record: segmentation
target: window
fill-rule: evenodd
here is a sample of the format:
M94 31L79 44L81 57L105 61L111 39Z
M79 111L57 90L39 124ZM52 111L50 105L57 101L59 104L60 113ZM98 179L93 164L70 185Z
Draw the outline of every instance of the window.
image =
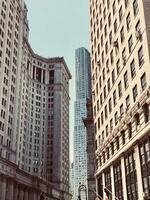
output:
M129 140L132 136L132 124L130 123L127 125L128 129L128 134Z
M113 4L112 8L113 6L113 16L116 12L116 5L114 0Z
M107 104L105 107L105 118L106 120L108 116L107 109Z
M113 156L114 153L114 143L112 141L111 146L111 152Z
M119 10L119 21L121 22L123 16L122 5Z
M144 104L142 108L144 113L144 118L146 124L150 119L150 113L149 106L146 102L146 104Z
M119 200L123 200L124 199L123 196L123 192L122 181L122 177L121 164L120 160L113 165L114 177L115 194L115 195Z
M109 42L111 46L112 43L112 30L109 35Z
M146 76L145 71L144 73L141 77L141 87L143 91L146 87Z
M110 122L110 132L112 132L113 128L113 119L111 119Z
M123 105L124 104L121 104L120 109L120 113L121 119L124 113L123 106Z
M119 137L116 137L116 147L118 151L120 147L119 142Z
M140 115L138 113L134 116L136 128L137 132L139 130L140 122Z
M135 67L135 61L133 60L130 65L131 75L132 80L134 78L136 74Z
M122 52L122 60L124 67L126 64L126 52L125 47Z
M124 28L123 26L120 32L121 44L123 42L125 38L124 32Z
M132 35L131 35L128 41L129 54L130 53L131 53L133 49L133 40Z
M123 131L125 130L121 131L122 143L124 146L125 142L125 131Z
M137 200L138 198L137 182L137 177L136 173L135 160L134 152L132 152L128 153L125 157L125 169L126 179L127 195L128 199Z
M134 16L136 16L139 10L138 7L138 0L134 0L133 5Z
M138 56L139 66L141 66L143 64L144 60L143 50L143 46L142 45L138 51Z
M129 85L128 82L128 77L127 70L124 75L124 85L126 90L128 86Z
M147 193L147 197L149 197L150 195L150 186L149 188L150 184L150 140L149 136L146 140L145 138L145 141L141 141L143 142L139 145L140 155L141 168L142 174L143 188L146 193Z
M130 106L130 98L129 94L126 98L126 109L128 110Z
M129 0L124 0L125 4L125 7L127 7Z
M133 101L135 102L138 95L137 86L136 84L133 89Z
M114 35L117 31L117 18L114 23Z
M107 170L106 169L104 173L105 177L105 186L110 192L111 190L111 186L112 188L111 183L111 172L109 167ZM108 199L111 199L111 195L112 194L108 193Z
M106 97L106 85L104 88L104 100Z
M109 100L109 111L111 114L112 108L111 97Z
M113 49L110 54L110 59L112 65L114 61L113 53Z
M106 127L106 137L107 137L109 132L108 129L108 124Z
M114 116L115 121L115 125L117 125L118 121L118 112L116 112Z
M131 25L131 20L130 13L129 13L126 19L127 29L128 31L130 29Z
M108 24L110 28L111 22L111 12L108 17Z
M115 71L113 69L112 74L112 84L114 84L115 80Z
M110 90L110 77L107 82L107 87L109 93Z
M118 85L118 93L120 99L122 95L122 91L121 80Z
M117 102L116 99L117 101L116 93L116 89L113 93L113 97L114 107L117 103Z
M120 72L120 60L119 58L116 64L117 70L117 74L121 73Z

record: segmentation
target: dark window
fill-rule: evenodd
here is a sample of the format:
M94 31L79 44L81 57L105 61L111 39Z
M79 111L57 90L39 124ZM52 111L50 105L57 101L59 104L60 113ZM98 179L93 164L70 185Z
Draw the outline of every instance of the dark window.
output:
M127 125L128 129L128 134L129 140L132 136L132 124L130 123Z
M132 80L134 78L136 74L135 67L135 61L133 60L130 65L131 75Z
M113 93L113 99L114 107L117 103L117 102L116 89Z
M125 4L125 7L127 7L129 0L124 0Z
M126 109L128 110L130 106L130 98L129 94L126 98Z
M132 152L128 153L125 157L125 163L126 179L126 184L127 192L127 196L129 200L137 200L138 198L137 182L137 177L136 172L135 161L134 154L135 153Z
M135 102L138 95L137 86L136 84L133 89L133 101Z
M113 69L112 74L112 84L114 84L115 80L115 71Z
M121 162L119 161L113 165L114 177L115 194L115 195L119 200L123 200L124 198L123 199L123 194L122 179L122 175L121 166Z
M142 45L138 51L138 56L139 66L141 66L143 64L144 60L143 47Z
M121 44L123 42L125 38L124 32L124 28L123 26L120 32Z
M105 175L105 186L110 192L112 188L110 187L112 187L111 184L111 172L109 167L104 173ZM109 192L107 195L108 195L108 199L112 200L112 196Z
M131 53L133 49L133 40L132 35L131 35L128 41L129 53Z
M121 21L123 16L122 5L121 8L119 10L119 21Z
M146 104L144 104L142 108L143 108L144 116L145 123L147 123L150 119L150 113L149 106L146 102Z
M112 110L112 107L111 98L109 100L109 112L113 111Z
M121 131L122 143L124 146L125 142L125 131L123 131L125 130Z
M122 96L122 89L121 80L118 85L118 93L120 99Z
M141 87L143 91L146 87L146 76L145 71L144 73L141 77Z
M116 112L114 116L115 120L115 125L117 125L118 121L118 112Z
M125 90L127 88L129 84L128 83L128 77L127 70L124 75L124 82Z
M131 20L130 13L129 13L126 19L127 29L128 31L131 25Z
M150 138L147 138L146 140L142 142L142 143L139 147L140 151L140 155L141 169L142 173L143 189L144 191L147 195L148 198L150 195Z
M134 16L136 16L139 10L138 7L138 0L134 0L133 5Z
M119 143L119 137L116 137L116 148L118 151L120 146Z

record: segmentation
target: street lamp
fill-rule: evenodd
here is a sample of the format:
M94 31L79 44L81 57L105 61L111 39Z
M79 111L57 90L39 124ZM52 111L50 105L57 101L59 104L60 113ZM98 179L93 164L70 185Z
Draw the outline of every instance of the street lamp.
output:
M85 185L84 184L80 184L78 188L78 200L81 200L81 191L84 191L86 196L86 200L87 200L87 189Z

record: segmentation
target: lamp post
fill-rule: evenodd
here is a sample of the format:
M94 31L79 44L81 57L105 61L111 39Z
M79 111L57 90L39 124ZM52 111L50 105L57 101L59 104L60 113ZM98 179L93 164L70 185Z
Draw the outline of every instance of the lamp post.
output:
M85 185L84 184L80 184L78 188L78 200L81 200L81 191L84 191L85 192L86 200L87 200L87 189Z

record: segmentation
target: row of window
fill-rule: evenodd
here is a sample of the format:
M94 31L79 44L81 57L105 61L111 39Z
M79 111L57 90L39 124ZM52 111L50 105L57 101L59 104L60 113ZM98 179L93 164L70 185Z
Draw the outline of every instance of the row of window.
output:
M136 168L136 167L140 167L135 165L135 154L133 150L132 150L124 156L126 184L127 192L127 196L128 200L137 200L138 198L137 175ZM143 190L146 198L150 196L150 138L148 138L142 142L139 146L140 161L142 178L142 183L141 187L143 187ZM110 167L104 171L106 192L107 190L108 192L109 199L112 199L112 194L108 191L112 191L112 182L114 181L115 191L115 196L120 200L124 200L123 193L122 169L120 159L113 164L114 179L115 180L112 180ZM101 175L98 179L98 189L99 193L103 198L103 185L99 182L103 180Z

